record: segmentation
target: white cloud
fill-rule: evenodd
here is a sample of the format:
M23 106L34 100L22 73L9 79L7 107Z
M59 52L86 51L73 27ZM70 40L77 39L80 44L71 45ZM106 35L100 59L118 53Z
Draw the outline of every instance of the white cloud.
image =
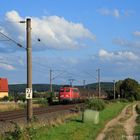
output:
M130 10L123 10L123 14L126 16L130 16L136 13L134 12L136 11Z
M119 10L118 9L114 9L112 13L113 16L117 18L121 17L120 16Z
M140 37L140 31L136 31L132 33L134 34L133 35L137 37Z
M101 8L99 9L98 10L98 11L101 15L106 16L112 16L116 18L120 18L122 16L129 16L134 14L135 12L132 10L120 10L116 8L112 9L105 8Z
M23 68L23 67L25 64L26 63L25 58L24 56L18 56L14 54L10 54L5 56L5 54L0 53L0 68L7 70L18 70L19 68Z
M61 49L65 49L78 47L83 45L83 40L86 39L95 40L95 35L92 34L88 29L84 27L82 23L76 23L68 21L62 17L54 16L45 16L40 18L36 17L32 17L32 31L33 45L36 46L37 44L41 44L42 41L42 46L52 48ZM25 25L22 25L14 21L18 21L25 20L25 18L20 16L18 12L16 11L9 11L11 12L7 12L6 15L5 19L11 22L12 23L10 27L8 28L7 26L6 30L9 34L18 35L16 36L20 41L24 41L25 39ZM37 38L39 38L41 39L41 43L37 42Z
M113 42L114 44L122 46L130 47L134 48L132 47L136 47L139 48L140 46L140 41L129 41L124 39L118 38L120 39L114 39Z
M133 52L127 51L121 52L123 51L115 52L107 52L107 51L102 49L102 50L99 51L99 55L100 59L105 60L112 60L110 61L115 60L133 60L131 61L135 60L139 60L139 57L135 54Z
M15 70L15 69L12 65L3 63L0 63L0 68L7 70Z
M114 9L112 10L105 8L101 8L97 10L99 11L98 12L102 15L107 16L112 16L116 18L119 18L120 17L120 13L118 9Z

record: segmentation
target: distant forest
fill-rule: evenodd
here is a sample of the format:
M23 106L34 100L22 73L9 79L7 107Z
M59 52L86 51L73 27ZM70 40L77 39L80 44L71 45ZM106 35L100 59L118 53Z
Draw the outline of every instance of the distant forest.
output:
M25 92L26 86L26 84L12 84L10 85L9 86L9 92L20 93ZM50 89L50 85L48 84L33 84L33 91L39 92L43 92L51 90ZM113 90L113 82L101 82L100 85L101 85L101 89L105 91L109 91ZM98 89L98 83L92 83L94 84L89 84L85 86L85 88L90 89L94 89L94 90ZM58 91L62 85L53 85L53 91ZM83 88L83 86L74 86L76 87Z

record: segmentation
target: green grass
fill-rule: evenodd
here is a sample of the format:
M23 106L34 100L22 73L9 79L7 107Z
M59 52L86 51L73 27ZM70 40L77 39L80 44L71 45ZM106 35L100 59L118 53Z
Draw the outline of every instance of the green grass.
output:
M138 139L139 140L140 138L140 125L137 125L135 128L135 135Z
M136 107L136 110L138 115L135 121L136 121L137 124L135 128L135 134L138 138L139 140L140 138L140 103L138 103Z
M119 112L123 109L126 104L127 103L122 103L118 102L120 103L112 103L107 106L104 110L100 112L100 119L99 124L85 123L80 122L81 118L79 117L76 118L58 126L52 127L53 128L43 127L38 129L37 132L36 137L33 139L36 140L72 140L91 140L95 139L97 135L104 127L107 122L119 114Z

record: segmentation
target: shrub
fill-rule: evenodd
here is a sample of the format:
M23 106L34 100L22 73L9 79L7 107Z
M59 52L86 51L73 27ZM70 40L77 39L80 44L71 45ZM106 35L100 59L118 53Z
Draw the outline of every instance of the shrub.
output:
M13 101L14 99L14 97L10 95L9 95L8 99L9 101Z
M24 96L20 96L19 95L18 100L22 100L20 101L24 102L26 101L26 97Z
M9 99L9 97L7 96L3 96L5 97L1 98L1 101L8 101Z
M24 109L26 109L27 105L28 104L22 103L18 103L19 108Z
M127 103L128 101L128 99L122 98L121 99L117 99L121 102Z
M99 99L89 99L86 103L86 108L95 110L100 111L104 109L105 107L105 102L103 100Z
M25 139L34 140L34 138L35 138L37 133L37 129L33 126L28 126L24 131L24 136L27 138Z
M136 119L136 123L140 124L140 115L138 115Z
M44 106L48 105L48 100L45 98L41 98L36 101L35 102L36 104L40 104L40 105Z
M127 97L128 101L133 102L135 100L134 96L129 96L131 97Z
M14 125L14 131L12 131L6 132L5 139L8 140L19 140L20 139L22 135L22 131L18 124L14 122L10 122Z
M136 110L139 115L140 113L140 104L137 104L136 106Z

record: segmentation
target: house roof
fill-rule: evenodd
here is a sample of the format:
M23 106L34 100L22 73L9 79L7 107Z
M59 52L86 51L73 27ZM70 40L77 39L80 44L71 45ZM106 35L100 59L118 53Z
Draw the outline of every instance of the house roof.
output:
M8 92L8 82L7 78L0 78L0 92Z

